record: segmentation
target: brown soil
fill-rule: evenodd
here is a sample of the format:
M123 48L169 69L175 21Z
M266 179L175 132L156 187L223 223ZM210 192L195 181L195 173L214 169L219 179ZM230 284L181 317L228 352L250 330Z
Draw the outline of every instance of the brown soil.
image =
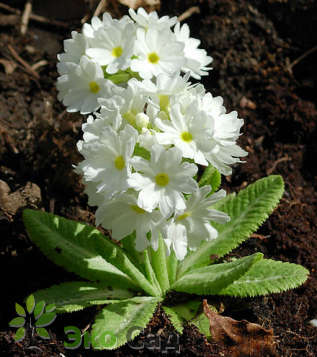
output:
M287 1L271 0L220 0L198 1L164 0L161 7L161 14L179 15L192 6L198 6L201 13L192 15L187 21L191 28L193 36L202 39L202 45L214 58L214 71L202 81L213 94L223 96L228 110L238 110L245 123L241 144L249 153L246 163L236 167L232 176L223 179L223 187L229 191L237 191L258 179L272 173L282 175L285 181L285 193L278 208L255 236L234 252L236 256L245 255L260 251L267 257L304 265L311 272L309 280L301 287L284 293L252 299L224 299L225 315L258 323L267 328L273 328L279 356L317 356L317 329L310 326L309 321L317 316L317 268L316 161L317 149L316 70L317 50L292 65L294 60L316 45L317 4L312 0ZM93 210L89 208L78 177L73 173L72 165L81 159L74 146L81 135L81 116L67 113L56 98L56 53L61 52L63 38L68 38L71 30L80 28L80 19L87 14L91 15L98 1L83 1L67 0L50 2L34 0L34 13L62 21L67 27L31 22L27 34L21 37L19 30L19 18L0 8L0 171L0 265L3 279L0 318L0 356L80 356L143 356L160 354L157 350L146 348L149 333L160 335L162 344L167 344L169 336L177 337L165 315L159 309L148 327L134 342L135 347L145 343L145 347L138 350L125 346L114 352L70 351L63 347L63 326L70 324L83 328L92 321L95 311L91 310L58 318L49 332L55 337L47 342L34 338L17 344L13 342L13 332L7 325L14 316L14 302L21 302L27 294L55 283L72 279L72 275L50 263L28 239L20 217L23 207L38 207L72 219L93 223ZM181 356L227 356L226 351L217 345L208 343L195 329L187 327L179 340ZM38 78L16 60L12 49L31 66L45 59L46 64L37 69ZM3 2L23 11L25 1L14 0ZM123 13L127 9L120 6L114 10ZM15 69L2 59L14 63Z

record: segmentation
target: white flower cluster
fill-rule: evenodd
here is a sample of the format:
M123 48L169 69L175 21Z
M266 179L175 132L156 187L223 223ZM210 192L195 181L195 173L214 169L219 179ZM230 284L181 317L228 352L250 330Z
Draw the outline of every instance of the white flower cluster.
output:
M163 237L168 250L174 250L178 259L182 260L189 249L195 250L202 241L217 238L217 233L209 221L224 223L230 219L226 214L211 208L214 203L225 196L225 191L221 190L211 195L211 186L199 187L195 179L199 165L212 165L225 175L231 174L231 165L238 162L247 153L236 144L244 120L238 118L236 112L226 113L222 98L206 93L202 85L193 85L188 81L190 76L198 78L205 74L211 59L204 50L198 49L199 41L189 37L189 26L176 24L174 32L170 29L177 20L166 16L159 18L155 12L148 14L140 8L137 13L130 9L131 18L125 17L118 21L104 13L103 21L93 17L91 25L84 25L83 34L72 33L72 40L65 40L65 53L59 55L58 70L62 74L58 81L59 96L70 111L93 112L83 126L83 140L79 141L77 146L84 159L75 169L83 176L90 205L97 206L96 223L111 231L114 239L119 240L135 233L137 250L141 251L150 245L157 250L159 235ZM180 77L180 71L187 73Z
M79 111L83 114L91 113L99 108L98 98L110 98L115 93L117 88L112 83L124 83L133 77L145 79L150 79L164 73L170 75L181 71L188 72L196 79L200 79L202 75L207 75L212 58L207 55L205 50L198 48L200 41L190 37L188 25L180 26L176 19L166 16L159 18L156 12L146 13L143 8L139 8L137 14L133 9L129 10L130 17L126 16L119 20L113 19L107 12L103 16L102 22L97 16L92 18L91 24L84 24L82 33L72 32L72 38L64 41L64 53L58 55L59 62L58 69L60 76L57 82L57 88L59 92L59 100L63 101L69 112ZM174 30L170 29L176 24Z

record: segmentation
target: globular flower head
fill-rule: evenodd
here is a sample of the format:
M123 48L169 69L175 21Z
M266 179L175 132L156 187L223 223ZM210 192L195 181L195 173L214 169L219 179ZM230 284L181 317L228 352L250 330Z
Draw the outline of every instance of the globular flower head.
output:
M237 144L243 122L235 112L227 113L221 97L214 97L200 84L190 84L189 77L199 78L206 75L212 60L203 49L199 49L200 41L190 37L189 26L176 24L176 18L160 17L154 12L147 14L142 8L136 11L129 9L130 16L117 20L105 13L102 19L93 16L91 24L84 24L82 33L72 32L72 38L64 42L64 53L60 54L58 69L61 75L58 80L59 99L63 101L69 111L79 111L84 114L92 112L83 126L83 140L79 141L77 146L84 159L75 169L82 175L89 204L97 206L96 222L111 231L112 236L116 241L135 234L137 250L142 251L150 244L154 250L158 248L159 235L163 237L168 251L173 250L179 260L183 259L189 250L194 250L205 240L216 239L217 233L211 222L224 223L230 219L227 215L211 208L214 203L226 195L222 190L211 195L209 186L199 188L194 178L198 171L197 165L212 165L224 174L231 174L231 166L247 154Z

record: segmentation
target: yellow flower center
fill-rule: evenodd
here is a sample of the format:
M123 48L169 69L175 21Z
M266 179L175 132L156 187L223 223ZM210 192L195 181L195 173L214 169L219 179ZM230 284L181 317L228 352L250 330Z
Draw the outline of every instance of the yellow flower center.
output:
M117 58L121 56L123 52L123 49L119 46L112 49L112 56Z
M169 96L165 95L159 95L159 100L160 108L162 111L166 111L166 112L168 111L169 103Z
M132 205L130 206L132 210L139 214L144 214L145 212L145 210L144 210L138 206L136 205Z
M100 86L94 81L93 81L89 83L89 87L91 92L95 94L99 92L100 90Z
M192 134L188 132L183 132L181 135L181 139L186 142L191 142L193 139Z
M180 221L185 219L191 215L191 214L190 212L186 212L176 218L177 221Z
M169 182L169 176L165 173L160 173L156 175L155 180L156 184L160 186L166 186Z
M157 54L158 53L153 52L151 53L149 53L148 56L148 60L150 63L157 64L160 58Z
M125 168L125 163L124 159L121 155L117 157L116 157L114 161L114 164L117 170L123 170L124 166Z

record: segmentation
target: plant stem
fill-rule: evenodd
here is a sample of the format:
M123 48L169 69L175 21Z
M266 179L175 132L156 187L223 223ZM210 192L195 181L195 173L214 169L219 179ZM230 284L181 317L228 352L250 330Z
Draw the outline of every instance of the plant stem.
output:
M156 275L158 281L161 287L162 291L164 295L169 288L170 288L170 284L169 279L167 267L166 250L165 244L162 237L160 236L159 238L158 247L157 251L154 251L151 247L150 249L152 264L153 269Z

